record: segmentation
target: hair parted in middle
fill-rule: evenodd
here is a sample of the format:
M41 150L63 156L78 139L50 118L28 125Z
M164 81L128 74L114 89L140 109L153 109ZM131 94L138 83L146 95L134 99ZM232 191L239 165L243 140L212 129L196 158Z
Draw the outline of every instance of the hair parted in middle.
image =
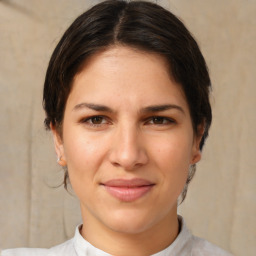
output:
M134 48L139 50L158 54L164 57L168 64L169 72L171 76L182 88L188 104L195 134L199 133L198 126L204 126L204 131L200 145L200 150L202 150L212 119L211 108L209 98L209 94L211 87L211 83L206 63L197 43L193 37L181 21L173 14L162 7L154 3L143 1L108 0L100 3L94 6L77 18L65 32L55 49L51 57L47 71L44 86L43 103L46 115L45 124L46 128L50 130L50 125L56 128L61 137L62 134L62 123L67 99L72 88L73 77L82 69L86 61L92 55L116 45L120 45ZM195 166L192 166L188 176L186 184L181 196L181 203L184 199L187 192L187 187L195 172ZM64 181L64 186L67 187L68 174L66 170Z

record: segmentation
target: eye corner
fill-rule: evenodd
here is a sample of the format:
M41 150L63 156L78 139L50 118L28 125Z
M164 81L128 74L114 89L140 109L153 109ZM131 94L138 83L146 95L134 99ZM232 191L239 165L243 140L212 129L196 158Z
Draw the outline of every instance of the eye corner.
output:
M109 118L103 115L94 115L90 116L81 118L78 122L80 124L87 125L89 127L102 127L102 126L111 124L111 122Z
M172 117L160 116L155 115L153 116L152 116L148 118L146 118L145 123L147 125L159 125L157 126L165 125L169 125L177 123L175 119L171 118Z

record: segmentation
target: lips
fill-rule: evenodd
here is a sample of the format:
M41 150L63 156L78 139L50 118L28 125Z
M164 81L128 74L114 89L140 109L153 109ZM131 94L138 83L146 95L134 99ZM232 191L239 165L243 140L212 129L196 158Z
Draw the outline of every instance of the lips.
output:
M148 193L149 193L155 184L147 180L143 179L133 179L129 180L123 179L113 179L101 184L105 187L106 191L112 196L116 198L121 201L127 202L131 202L136 200L144 196Z

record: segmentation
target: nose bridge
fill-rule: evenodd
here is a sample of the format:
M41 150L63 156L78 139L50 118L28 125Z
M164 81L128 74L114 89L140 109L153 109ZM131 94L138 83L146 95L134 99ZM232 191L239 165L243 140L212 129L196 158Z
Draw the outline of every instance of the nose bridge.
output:
M133 123L127 121L118 125L115 134L114 142L112 146L111 155L111 160L112 164L117 165L127 170L133 169L134 167L142 165L146 163L147 159L146 150L145 150L139 128Z

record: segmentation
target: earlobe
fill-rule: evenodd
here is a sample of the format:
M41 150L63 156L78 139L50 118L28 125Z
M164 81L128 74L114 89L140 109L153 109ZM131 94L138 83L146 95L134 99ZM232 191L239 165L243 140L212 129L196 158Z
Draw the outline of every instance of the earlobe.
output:
M56 129L51 123L50 126L52 133L54 142L55 150L57 157L57 163L62 166L66 166L66 160L64 150L63 142L61 137L59 133Z
M60 166L65 167L67 165L65 159L62 158L62 156L58 156L57 161L57 162Z
M192 165L195 164L201 160L201 152L199 149L198 152L196 152L192 158L191 163Z
M197 129L197 133L194 143L194 150L193 155L191 160L191 164L195 164L201 160L201 158L202 154L200 149L200 145L204 132L204 124L200 124Z

